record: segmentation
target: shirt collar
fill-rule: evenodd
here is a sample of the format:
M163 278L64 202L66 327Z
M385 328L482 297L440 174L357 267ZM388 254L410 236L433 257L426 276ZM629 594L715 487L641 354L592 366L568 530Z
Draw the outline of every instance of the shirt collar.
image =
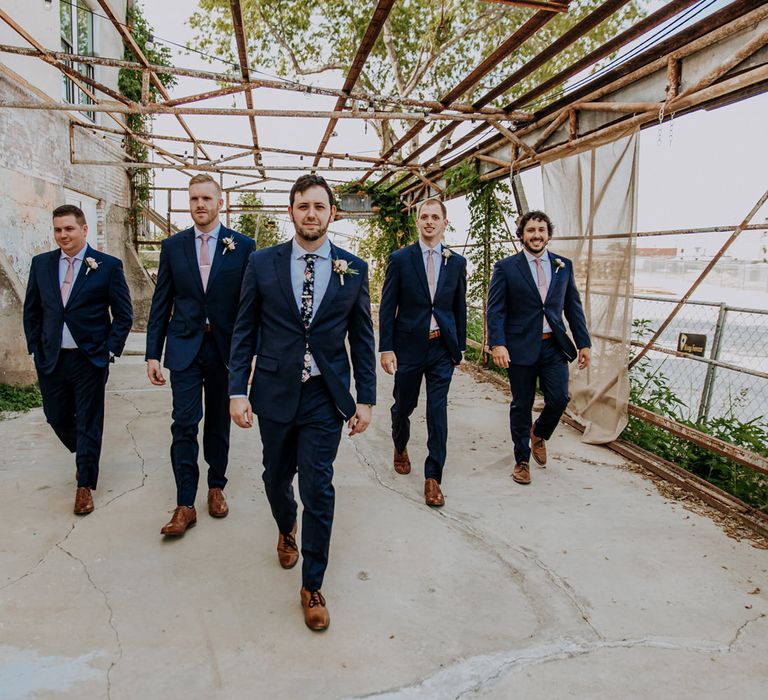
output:
M218 239L221 227L220 222L216 227L216 228L207 233L212 239ZM196 238L199 238L202 233L195 225L194 230Z
M441 251L442 244L443 243L439 242L433 247L428 246L420 237L418 241L422 254L422 255L427 254L429 250L433 250L438 253L442 252Z
M316 255L318 258L327 259L331 257L331 242L327 239L316 251L309 251L305 249L298 243L294 237L292 240L292 258L298 260L308 253Z
M87 242L80 251L72 257L74 260L78 260L82 262L85 256L88 246ZM69 257L61 250L60 260Z
M533 264L536 257L527 250L528 249L523 248L523 252L529 264ZM544 254L538 259L543 263L548 263L550 262L549 258L548 251L545 250Z

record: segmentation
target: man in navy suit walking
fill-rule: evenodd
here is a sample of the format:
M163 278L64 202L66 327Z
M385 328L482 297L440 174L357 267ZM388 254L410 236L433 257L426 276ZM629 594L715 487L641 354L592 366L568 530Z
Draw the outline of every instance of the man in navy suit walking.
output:
M292 186L288 211L296 231L293 240L253 253L243 283L230 360L230 413L237 426L251 428L254 412L258 417L262 445L265 489L279 531L277 549L279 564L287 570L297 563L299 556L295 539L297 528L297 508L292 479L298 472L299 490L303 505L301 551L303 557L301 599L306 625L315 632L327 629L330 619L321 587L327 565L334 510L333 467L345 419L352 435L364 432L370 422L376 396L375 351L368 286L368 271L365 261L331 244L326 231L336 212L333 193L322 176L304 174ZM250 395L245 397L253 354L257 354ZM356 400L350 393L350 354L356 389Z
M407 446L410 435L410 417L418 402L422 379L426 379L426 406L428 456L425 463L425 503L436 508L445 504L440 485L446 458L447 426L447 398L454 367L461 363L466 341L466 260L441 243L448 220L444 203L436 199L427 199L418 209L416 221L419 237L417 242L392 253L389 257L379 310L379 322L381 365L386 372L395 376L393 397L395 401L391 409L395 472L409 474L411 467Z
M591 343L579 294L575 282L572 261L549 253L546 248L553 233L553 226L548 216L542 211L531 211L521 217L517 227L517 235L523 245L523 250L496 263L490 285L487 308L488 341L494 361L499 367L507 368L512 394L510 409L510 425L516 463L512 475L513 480L521 485L531 482L529 463L531 454L540 466L545 466L547 457L545 441L551 437L569 401L568 384L568 363L578 358L578 368L589 367ZM534 401L537 378L546 404L533 426L531 414ZM564 315L576 344L568 337L563 320Z
M159 387L166 383L159 363L165 345L164 365L170 372L173 405L171 459L177 490L177 506L170 521L160 530L164 536L180 536L197 521L195 503L199 477L198 425L205 411L203 434L203 454L208 467L208 511L213 518L224 518L229 510L223 491L227 481L230 429L227 364L242 278L255 241L222 225L218 214L223 203L220 186L210 175L198 174L189 181L190 212L195 225L166 239L162 242L156 286L152 301L147 331L146 361L149 381Z
M54 238L58 246L56 250L35 256L32 261L23 312L23 322L29 353L34 356L46 418L60 440L76 457L77 488L73 513L84 516L94 510L91 490L97 487L104 420L105 389L109 363L121 354L132 325L132 304L121 261L89 246L86 241L88 227L82 210L75 205L63 205L53 211Z

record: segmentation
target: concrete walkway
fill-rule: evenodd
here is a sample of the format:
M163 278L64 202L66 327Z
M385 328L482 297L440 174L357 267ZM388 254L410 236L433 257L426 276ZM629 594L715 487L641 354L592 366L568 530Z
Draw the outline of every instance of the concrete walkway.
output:
M205 489L198 496L198 525L178 541L163 541L158 531L175 504L169 456L170 390L150 387L139 354L122 357L110 375L102 472L94 513L82 519L73 515L74 467L38 410L0 423L0 494L0 697L4 700L24 698L204 699L211 698L606 698L766 698L768 675L768 552L730 539L709 520L661 497L651 482L621 467L623 459L606 449L582 444L573 430L562 426L550 444L550 466L533 470L531 487L513 484L505 395L459 371L451 389L449 458L444 481L446 507L434 511L423 505L420 465L425 455L423 411L415 416L411 454L416 470L407 477L394 474L387 428L392 378L380 376L380 404L366 435L343 439L336 465L337 506L330 564L324 587L333 623L324 635L305 629L299 603L300 567L284 572L275 561L276 532L262 488L258 432L232 429L228 518L216 522L205 513ZM143 337L131 337L131 347L140 354Z

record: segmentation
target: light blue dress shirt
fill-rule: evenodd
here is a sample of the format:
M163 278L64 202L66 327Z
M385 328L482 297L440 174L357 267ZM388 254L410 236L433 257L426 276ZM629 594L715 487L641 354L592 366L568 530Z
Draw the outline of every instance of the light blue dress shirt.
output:
M319 308L328 287L332 273L332 266L331 245L328 239L316 251L306 251L294 238L292 242L291 261L291 283L297 307L301 310L301 298L306 268L306 260L302 259L305 254L312 253L317 255L314 264L313 318ZM311 370L311 376L319 376L321 373L312 357L310 362Z
M549 256L549 254L545 251L540 258L542 269L547 282L547 289L551 285L552 277L552 268ZM535 262L536 256L532 255L526 248L523 251L528 262L535 286L537 284L537 271ZM544 316L543 327L543 333L553 332L547 320L546 316Z
M84 259L87 247L87 243L74 257L72 288L70 286L70 296ZM65 322L63 325L61 347L63 349L75 349L78 347ZM62 251L59 262L59 288L63 285L68 266L66 256Z

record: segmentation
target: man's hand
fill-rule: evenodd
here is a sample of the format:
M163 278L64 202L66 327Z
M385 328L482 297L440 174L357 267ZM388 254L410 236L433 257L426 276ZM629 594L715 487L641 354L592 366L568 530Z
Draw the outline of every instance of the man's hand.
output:
M159 360L153 359L149 359L147 362L147 376L152 384L158 386L162 386L166 384L166 380L163 376Z
M589 347L585 347L578 350L578 368L583 369L589 367L591 359L591 351Z
M509 353L505 345L497 345L492 348L491 352L494 363L499 367L505 369L509 367L510 361Z
M230 398L230 415L235 424L242 428L251 428L253 424L253 416L252 407L249 400L245 397Z
M381 353L380 363L382 367L388 374L392 375L396 372L397 368L397 359L395 353L390 351Z
M364 432L367 428L371 421L372 413L372 407L367 404L362 404L358 403L356 406L356 413L348 422L348 426L350 430L349 436Z

